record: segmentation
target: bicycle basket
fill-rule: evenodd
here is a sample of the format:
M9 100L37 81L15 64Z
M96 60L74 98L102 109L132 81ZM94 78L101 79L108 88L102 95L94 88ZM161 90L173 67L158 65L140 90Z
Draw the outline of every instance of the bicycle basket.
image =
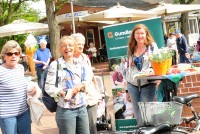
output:
M143 121L145 125L158 125L163 123L167 123L171 125L181 124L181 117L183 106L182 104L175 102L138 102L139 107L141 112L142 118Z

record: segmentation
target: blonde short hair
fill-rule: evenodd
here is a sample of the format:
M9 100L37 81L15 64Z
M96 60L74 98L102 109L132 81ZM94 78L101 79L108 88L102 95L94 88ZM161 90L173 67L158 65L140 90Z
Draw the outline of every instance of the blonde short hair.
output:
M0 55L3 62L4 64L5 62L5 60L4 60L6 52L10 50L15 48L16 49L21 53L22 53L22 50L20 46L17 41L13 40L9 40L11 41L7 41L2 48L1 53L1 55Z
M66 40L72 40L74 44L74 48L76 44L76 41L74 40L75 39L70 36L62 36L60 40L59 46L57 48L57 53L59 57L62 56L61 53L61 48L62 44L66 42Z

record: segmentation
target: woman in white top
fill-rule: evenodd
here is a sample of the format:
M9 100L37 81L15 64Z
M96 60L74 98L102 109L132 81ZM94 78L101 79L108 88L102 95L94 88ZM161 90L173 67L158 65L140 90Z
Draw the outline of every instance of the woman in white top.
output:
M177 48L176 39L175 35L172 33L171 34L170 32L169 37L167 41L167 47L173 50L174 50L173 62L172 60L173 64L177 64L178 62L177 58L178 60L178 52Z
M97 57L97 51L96 47L95 47L93 42L90 42L90 47L87 51L91 52L92 53L92 57Z
M97 113L98 103L101 98L100 97L99 89L97 89L97 84L95 80L94 79L94 75L92 69L91 63L90 60L87 55L83 53L83 51L85 43L85 37L80 33L76 33L76 34L69 35L74 38L77 44L76 50L74 54L74 58L76 58L78 62L78 64L84 64L86 70L85 70L88 75L89 73L90 78L87 79L87 84L85 89L86 97L87 108L89 123L90 130L90 134L97 134L96 121L97 123Z
M171 34L170 32L169 37L167 40L167 47L168 47L174 50L177 50L176 42L176 38L172 32Z

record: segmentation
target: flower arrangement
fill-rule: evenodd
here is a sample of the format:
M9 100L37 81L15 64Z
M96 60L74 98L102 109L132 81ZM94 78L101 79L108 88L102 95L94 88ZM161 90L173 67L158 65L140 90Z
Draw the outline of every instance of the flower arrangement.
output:
M159 49L150 55L150 59L155 75L165 75L167 71L167 69L171 67L172 63L172 61L173 51L167 48L162 48L160 49Z
M150 61L155 62L163 62L167 61L167 60L172 58L173 54L174 55L172 50L168 48L162 48L160 49L159 49L150 55Z

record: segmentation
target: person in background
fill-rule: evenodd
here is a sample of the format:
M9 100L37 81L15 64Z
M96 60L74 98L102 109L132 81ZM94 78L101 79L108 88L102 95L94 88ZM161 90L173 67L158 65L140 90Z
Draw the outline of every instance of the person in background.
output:
M86 96L87 108L88 116L89 120L90 134L97 134L96 121L97 123L97 115L98 103L101 98L100 96L99 89L97 89L97 84L94 78L94 74L93 73L91 64L90 60L87 55L83 53L83 51L85 43L85 37L80 33L76 33L76 34L69 35L74 38L76 42L76 50L74 54L74 59L75 57L78 61L78 64L84 64L86 69L86 73L89 74L90 78L91 79L87 79L88 84L85 89Z
M92 56L89 56L90 60L92 59L93 60L91 61L96 60L94 61L98 63L97 56L97 50L93 42L90 42L89 46L90 46L88 50L86 51L91 52Z
M85 90L86 81L88 77L85 71L85 67L82 65L78 63L78 62L74 57L75 46L76 42L75 41L72 37L68 36L63 36L60 40L60 42L58 48L58 53L61 57L56 61L51 62L50 66L49 67L46 79L45 88L46 93L53 97L58 99L57 105L58 104L56 112L56 122L59 129L59 133L62 134L89 134L89 126L88 117L84 92ZM57 68L57 64L59 64L58 77L59 77L58 86L57 88L55 85Z
M167 40L167 47L168 47L175 50L177 49L176 42L176 38L172 32L171 34L170 32L169 37Z
M31 134L31 123L30 112L29 107L27 103L27 93L33 96L36 94L36 88L32 86L28 90L28 83L25 78L24 73L24 69L22 65L18 63L20 59L21 53L22 55L22 50L18 43L13 40L9 40L11 41L6 42L1 51L1 58L3 62L3 63L0 67L0 127L2 134Z
M124 78L122 73L121 72L120 67L121 66L117 65L115 67L114 73L112 75L113 81L115 85L115 86L120 85L124 85Z
M174 34L176 35L176 40L177 48L179 55L180 59L180 63L190 63L189 58L188 60L189 56L188 58L189 54L188 53L187 42L186 37L185 39L184 34L183 36L179 30L175 30Z
M164 42L165 46L167 46L167 42L168 38L169 38L167 34L165 32L164 37Z
M121 73L122 73L124 78L126 78L126 74L127 64L126 60L123 56L121 59L120 67Z
M169 37L167 40L167 47L171 49L172 51L173 49L174 56L173 54L172 62L173 66L175 64L178 64L178 59L177 61L178 57L178 54L176 42L176 38L174 34L172 32L171 34L170 32Z
M29 70L27 56L23 54L22 53L21 60L18 62L23 65L24 69L25 73L26 72Z
M155 83L151 83L146 80L140 80L140 81L134 78L135 75L139 73L144 71L144 72L148 73L148 69L149 71L151 67L151 62L149 61L149 57L150 53L151 53L157 49L158 49L156 44L147 27L143 24L137 24L133 29L129 40L128 47L128 55L127 53L128 59L128 66L126 76L127 84L127 88L128 92L127 98L129 98L128 96L130 96L134 111L134 116L137 120L137 123L138 127L142 126L144 125L142 120L141 113L139 109L138 101L139 102L150 102L154 100L156 88L156 84ZM131 100L127 99L127 102Z
M198 41L197 39L197 44L195 48L197 52L200 52L200 35Z
M40 42L40 48L37 49L34 54L34 58L33 61L36 65L36 70L37 74L38 84L41 90L42 89L43 89L45 79L47 72L48 67L50 62L51 56L52 58L50 50L47 47L46 49L47 41L45 39L41 39Z
M103 44L103 48L105 52L104 51L104 55L107 57L105 58L108 58L107 53L107 51L106 44Z

